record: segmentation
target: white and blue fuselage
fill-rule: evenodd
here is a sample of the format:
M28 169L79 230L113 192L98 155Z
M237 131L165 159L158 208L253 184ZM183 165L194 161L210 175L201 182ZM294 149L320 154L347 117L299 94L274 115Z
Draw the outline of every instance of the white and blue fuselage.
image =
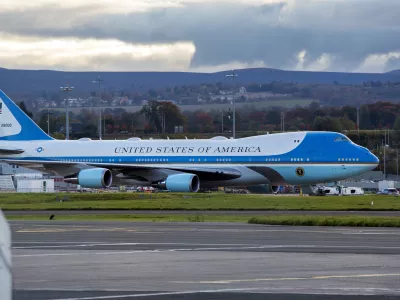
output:
M32 122L28 121L4 94L0 93L0 99L7 105L9 115L6 124L12 124L12 127L0 127L0 159L12 163L25 165L38 169L45 169L78 181L81 170L86 172L81 181L90 182L90 176L98 176L102 172L97 173L93 169L110 170L114 183L127 183L147 185L156 185L169 179L171 186L181 179L186 180L184 176L175 176L181 174L192 174L198 179L201 187L220 186L237 186L266 184L277 185L288 184L305 185L342 180L374 169L380 161L369 150L354 143L342 134L333 132L293 132L249 137L237 139L229 139L218 137L210 139L160 140L143 140L139 139L117 140L55 140L49 137Z

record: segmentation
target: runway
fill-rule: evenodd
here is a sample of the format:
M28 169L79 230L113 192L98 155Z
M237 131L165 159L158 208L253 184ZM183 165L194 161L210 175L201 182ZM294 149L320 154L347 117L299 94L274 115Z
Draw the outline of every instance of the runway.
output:
M370 216L400 217L400 211L316 211L294 210L289 210L285 211L279 210L39 210L35 211L13 210L3 211L5 215L15 216L32 215L79 215L124 215L128 214L145 215L186 215L190 214L211 215L249 215L256 216L260 215L264 216L287 215L331 216L345 216L349 215Z
M31 221L11 221L13 240L14 300L34 299L49 300L62 299L75 300L118 299L295 299L400 299L400 229L370 229L267 226L230 223L146 223Z

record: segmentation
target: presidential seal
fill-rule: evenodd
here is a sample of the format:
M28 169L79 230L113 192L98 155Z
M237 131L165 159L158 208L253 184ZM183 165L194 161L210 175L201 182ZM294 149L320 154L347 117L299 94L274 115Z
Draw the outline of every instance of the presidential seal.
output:
M303 168L299 167L296 169L296 175L300 177L304 176L304 172L305 173Z

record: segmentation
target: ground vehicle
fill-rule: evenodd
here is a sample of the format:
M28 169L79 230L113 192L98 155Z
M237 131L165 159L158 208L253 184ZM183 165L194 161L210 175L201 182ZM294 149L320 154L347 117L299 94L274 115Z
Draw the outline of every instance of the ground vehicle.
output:
M382 195L394 195L399 196L400 194L398 190L394 188L386 188L381 191L378 191L377 194Z

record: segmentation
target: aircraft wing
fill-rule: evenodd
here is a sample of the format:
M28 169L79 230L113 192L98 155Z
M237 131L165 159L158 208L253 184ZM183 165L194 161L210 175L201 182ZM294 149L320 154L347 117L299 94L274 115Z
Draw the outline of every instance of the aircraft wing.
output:
M23 161L19 160L10 160L4 159L0 161L38 170L49 171L53 170L57 171L61 167L66 168L70 168L78 170L96 167L102 168L106 168L118 173L131 174L135 174L135 172L144 171L152 171L171 170L186 173L196 174L201 180L214 181L235 179L241 177L241 172L233 167L224 167L220 168L196 166L179 166L156 164L144 165L117 163L100 163L92 162L94 163L87 162L83 163L81 162L51 161L47 162L30 160Z

